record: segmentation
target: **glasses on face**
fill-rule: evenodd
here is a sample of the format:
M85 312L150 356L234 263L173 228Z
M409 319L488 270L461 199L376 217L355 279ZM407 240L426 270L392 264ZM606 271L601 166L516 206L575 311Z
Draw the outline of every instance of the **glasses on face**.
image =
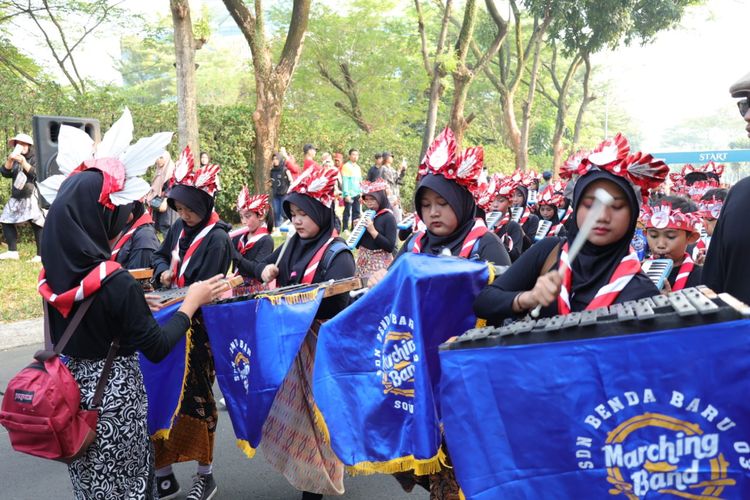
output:
M745 116L750 108L750 99L749 101L748 97L737 102L737 105L741 116L745 117Z

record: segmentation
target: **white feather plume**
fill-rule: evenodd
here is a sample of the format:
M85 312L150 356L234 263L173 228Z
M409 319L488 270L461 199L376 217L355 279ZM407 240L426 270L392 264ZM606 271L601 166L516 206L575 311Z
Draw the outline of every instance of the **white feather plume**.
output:
M142 179L138 177L132 177L127 179L126 179L124 187L121 191L110 194L110 200L114 206L124 205L143 198L150 191L150 185Z
M131 114L127 106L122 115L111 127L104 136L100 144L98 144L96 152L96 158L119 158L130 144L133 137L133 124Z
M72 126L62 125L60 128L58 138L58 154L56 158L59 170L63 174L68 175L79 166L84 161L93 157L94 149L94 141L87 133L80 129Z
M66 175L57 174L49 177L42 182L38 184L40 193L49 204L53 203L56 197L62 183L67 177Z
M122 162L125 167L126 177L128 178L145 174L149 166L153 165L156 160L163 154L167 145L172 141L173 132L161 132L145 138L142 138L126 149L121 159Z
M314 179L308 184L307 189L307 193L316 193L320 191L326 187L328 183L328 178L322 175L319 177Z

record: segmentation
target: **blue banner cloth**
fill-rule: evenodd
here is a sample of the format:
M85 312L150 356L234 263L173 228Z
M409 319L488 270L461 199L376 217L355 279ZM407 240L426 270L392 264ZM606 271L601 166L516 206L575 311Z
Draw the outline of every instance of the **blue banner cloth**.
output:
M179 409L184 381L187 373L188 337L182 337L166 357L160 363L152 363L143 354L139 354L141 370L143 375L148 401L148 427L150 435L156 437L167 437L173 421ZM167 307L155 313L154 317L159 325L164 325L179 308L182 303L178 303Z
M313 386L314 397L328 429L333 451L352 472L370 473L375 472L387 473L413 469L422 475L439 469L438 454L441 438L438 407L433 392L439 380L440 371L437 348L440 343L473 327L476 321L472 308L473 300L488 282L489 272L487 264L468 260L408 253L399 258L382 281L362 298L322 326L318 337Z
M260 442L262 428L277 392L298 352L308 330L311 326L323 296L323 290L314 285L300 291L272 297L266 297L231 303L203 306L202 311L214 359L218 384L224 397L238 444L248 457L252 457Z
M644 498L735 499L750 497L750 319L689 328L604 338L518 346L447 350L440 353L442 372L440 394L447 445L462 492L468 499L527 498L563 499L574 498Z

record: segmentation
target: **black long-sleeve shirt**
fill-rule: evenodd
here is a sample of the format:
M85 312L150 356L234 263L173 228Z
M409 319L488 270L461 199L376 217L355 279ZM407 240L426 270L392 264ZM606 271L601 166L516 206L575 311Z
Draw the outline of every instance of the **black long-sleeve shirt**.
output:
M540 274L545 261L558 243L562 243L562 239L555 237L550 237L542 240L523 253L519 259L490 285L481 292L474 302L474 312L478 317L487 319L489 324L499 325L506 319L520 316L512 311L512 304L514 299L519 293L533 289ZM620 303L652 296L659 295L659 291L645 274L640 273L635 275L632 279L618 295L614 303ZM586 298L573 296L570 302L572 312L580 311L585 309L589 302ZM559 314L557 300L541 309L540 317L549 317ZM557 250L557 256L554 269L558 269L559 261L560 246Z
M479 259L492 263L498 266L509 266L511 261L505 248L502 244L497 236L489 231L480 238L476 254ZM418 233L412 235L412 239L403 244L398 253L396 258L413 249L412 240Z
M153 225L149 224L145 224L137 229L126 243L121 248L115 260L119 263L126 269L138 269L151 267L153 254L159 247L159 243Z
M693 269L689 275L685 288L693 287L704 284L702 275L703 267L696 264ZM668 280L671 286L674 287L675 282L680 271L680 266L674 266L668 278Z
M162 327L158 325L147 305L142 288L127 272L121 271L114 274L104 281L102 287L95 295L90 307L83 317L81 323L63 351L67 356L89 359L105 359L113 338L119 337L120 348L118 352L119 357L129 355L136 351L141 351L151 362L157 362L165 357L190 326L190 320L185 314L178 312ZM53 307L49 305L50 332L53 343L57 343L80 305L78 302L66 319Z
M20 190L13 185L23 169L20 163L16 161L14 161L10 170L6 169L4 165L0 165L0 173L3 177L12 179L11 184L11 197L19 200L27 198L31 196L33 192L37 173L35 157L26 158L30 166L29 172L24 172L27 178L27 181Z
M377 237L373 238L366 230L357 246L373 250L383 250L387 252L392 252L395 247L397 234L397 224L394 215L389 212L385 212L373 219L375 228L378 233Z
M274 251L274 243L273 238L269 235L265 235L258 240L253 246L242 255L238 249L238 241L245 235L241 235L232 239L232 259L234 266L239 272L242 277L247 278L254 278L255 267L259 261L263 259Z
M325 253L314 275L312 283L319 283L331 280L337 280L354 277L356 266L351 252L345 250L339 253L331 262L327 269L324 269L322 264L325 257ZM332 318L347 306L350 302L349 294L345 293L323 299L315 318L323 320ZM252 277L261 281L261 275L263 270L267 265L276 263L279 253L283 247L280 246L271 254L257 263ZM277 280L277 286L282 287L290 285L299 284L299 280L286 281L280 277Z
M512 262L515 262L523 252L523 231L521 227L517 222L510 220L505 224L496 229L495 233L500 239L507 234L513 245L506 245L506 251L509 246L513 247L507 251Z

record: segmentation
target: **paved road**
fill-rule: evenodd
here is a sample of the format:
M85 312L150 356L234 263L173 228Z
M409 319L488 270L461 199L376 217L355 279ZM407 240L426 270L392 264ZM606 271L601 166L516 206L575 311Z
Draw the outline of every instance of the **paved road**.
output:
M301 494L291 487L283 477L271 468L260 453L252 460L248 460L236 446L227 412L220 413L216 443L215 476L220 489L215 499L235 499L292 500L300 498ZM46 498L57 499L71 498L72 494L66 467L60 464L17 453L11 449L6 430L0 426L0 498L18 500ZM346 492L342 499L376 500L397 499L423 500L429 497L423 489L409 494L404 493L392 477L380 475L345 478ZM0 388L4 390L10 377L29 362L37 346L26 346L0 351ZM183 485L183 491L189 488L190 478L194 471L195 464L178 464L175 468L178 479Z

